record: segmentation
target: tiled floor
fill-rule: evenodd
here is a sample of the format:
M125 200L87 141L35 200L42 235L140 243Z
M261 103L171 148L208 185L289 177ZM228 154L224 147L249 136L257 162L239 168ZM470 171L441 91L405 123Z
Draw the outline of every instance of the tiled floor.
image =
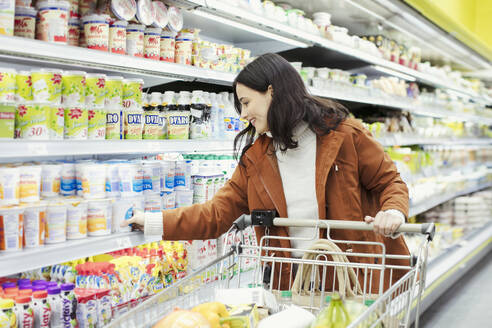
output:
M460 286L449 290L444 294L421 316L420 327L425 328L433 328L441 327L445 328L478 327L492 327L492 251L487 256L483 258L481 263L474 267L460 282Z

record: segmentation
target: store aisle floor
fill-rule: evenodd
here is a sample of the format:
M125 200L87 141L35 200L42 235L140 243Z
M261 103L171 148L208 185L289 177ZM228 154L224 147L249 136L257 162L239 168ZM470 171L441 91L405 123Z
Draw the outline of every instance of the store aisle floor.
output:
M444 294L422 315L420 327L425 328L445 327L449 328L474 327L492 327L492 310L490 305L492 301L492 252L490 252L481 262L469 271L467 275L461 279L460 286L449 290Z

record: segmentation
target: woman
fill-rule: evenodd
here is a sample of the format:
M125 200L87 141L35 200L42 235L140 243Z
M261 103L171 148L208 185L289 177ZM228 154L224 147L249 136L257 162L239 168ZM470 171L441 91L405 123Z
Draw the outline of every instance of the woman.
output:
M389 238L405 220L408 210L408 192L393 163L383 150L358 121L347 117L349 112L341 105L331 101L318 99L309 95L299 74L285 59L275 54L266 54L253 61L240 72L233 84L236 109L242 118L249 121L250 125L236 137L235 146L245 144L240 157L240 162L232 177L213 199L203 204L155 213L138 213L127 222L137 224L148 234L160 234L167 240L215 239L228 230L236 218L255 209L275 209L280 217L328 220L332 219L374 222L374 231L365 232L345 230L334 230L330 234L334 240L377 241L385 244L387 253L408 255L408 250L402 237ZM271 235L305 237L313 236L312 228L293 228L275 227L269 230ZM270 240L270 246L277 247L308 248L313 241ZM381 247L340 244L340 248L354 252L381 253ZM301 257L302 253L277 252L276 256ZM375 259L362 257L350 260L369 263ZM379 286L377 275L373 276L373 291ZM284 265L282 274L289 278L290 268ZM258 241L264 234L265 229L257 228ZM282 288L288 288L289 279L282 279ZM408 261L395 261L390 264L408 265ZM389 274L385 274L385 289L389 283ZM400 278L402 274L392 274L393 281Z

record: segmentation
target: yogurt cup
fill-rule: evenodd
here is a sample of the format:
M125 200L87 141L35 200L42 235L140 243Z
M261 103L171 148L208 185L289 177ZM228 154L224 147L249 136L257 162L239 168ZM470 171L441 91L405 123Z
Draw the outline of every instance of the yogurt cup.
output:
M121 139L122 137L122 118L121 114L122 114L121 108L117 108L119 109L107 109L106 112L106 139Z
M23 246L22 237L23 239L23 215L24 209L20 207L16 206L17 207L0 207L0 226L4 227L0 232L0 251L15 251L22 250Z
M139 163L131 162L127 163L123 163L118 166L120 182L120 193L122 198L127 198L142 195L143 189L143 178L141 170Z
M32 88L33 98L34 101L49 101L58 104L61 102L62 88L62 71L55 69L42 69L38 70L33 70L31 73Z
M79 0L79 8L78 6L79 16L81 16L82 17L88 14L93 13L96 9L98 0Z
M0 167L0 188L2 191L0 194L0 206L16 205L19 204L20 190L20 167Z
M167 30L163 30L161 33L160 48L160 60L163 61L170 62L174 62L175 58L175 41L176 33L172 31Z
M119 20L112 23L109 28L109 50L113 53L122 54L126 54L126 29L128 25L127 21Z
M16 7L15 10L14 35L17 36L32 39L36 38L35 37L36 20L37 10L33 8L29 7Z
M36 248L44 245L45 241L46 209L46 205L42 203L37 203L25 207L24 212L24 239L23 243L25 248Z
M179 33L176 38L175 62L176 63L187 65L191 65L192 63L193 41L194 37L192 33Z
M143 110L135 109L125 109L123 113L124 113L124 139L135 139L140 140L143 136Z
M64 196L72 196L76 194L77 187L76 182L76 178L75 163L71 162L62 162L61 165L61 175L60 190L60 194Z
M88 201L87 223L88 227L88 236L100 236L107 235L111 234L112 224L112 199L103 199L101 200L92 200Z
M89 109L96 108L103 108L105 100L106 92L106 74L86 74L86 105L90 107Z
M87 201L79 198L74 197L66 200L67 208L67 240L78 239L82 239L87 237L87 221L88 205Z
M70 4L70 9L69 16L70 14L70 19L75 18L79 18L79 0L69 0Z
M46 198L58 197L60 193L60 189L62 170L62 164L56 163L47 163L41 165L41 197Z
M41 180L41 173L42 167L39 165L26 165L20 167L20 184L19 197L20 201L26 203L39 202L40 198Z
M86 73L82 71L64 71L62 78L62 101L64 106L79 106L85 103L86 85Z
M74 46L79 46L80 32L80 22L79 18L71 17L68 23L68 44Z
M13 0L8 0L3 2L0 8L0 35L13 36L14 34L14 22L15 8L16 2Z
M13 139L14 137L15 118L16 106L15 102L0 102L0 139Z
M161 190L161 184L160 186L161 178L161 164L156 161L146 161L142 163L143 175L143 191L144 195L150 195L154 194L159 195Z
M162 28L146 28L144 34L144 57L155 60L160 60L160 40Z
M162 205L161 205L163 210L173 209L176 208L176 193L175 191L172 191L168 192L164 192L162 196Z
M193 190L176 190L176 206L177 208L190 206L193 205Z
M0 68L0 101L14 101L16 92L16 75L17 73L15 69L5 68Z
M109 161L105 162L106 166L106 196L113 198L120 197L120 187L119 166L125 161L114 160L116 161Z
M105 106L107 109L111 108L118 109L122 106L123 92L123 77L119 76L108 76L106 79L106 89Z
M46 231L45 240L45 244L52 244L64 242L66 241L67 212L67 207L65 203L61 201L54 201L47 204L46 211L46 224L45 233Z
M141 109L142 103L142 93L144 82L144 80L139 78L135 78L131 79L123 79L123 92L122 96L123 106L126 109Z
M155 18L155 10L153 4L151 0L137 0L137 11L136 16L137 18L140 23L146 26L150 25L154 22Z
M154 8L155 14L154 21L152 24L153 27L161 28L162 29L166 27L169 21L166 5L163 2L159 1L153 1L152 3Z
M138 57L143 57L144 53L144 34L145 26L137 24L129 24L126 30L126 51L127 55Z
M66 44L67 42L69 12L70 8L70 3L66 1L45 0L37 3L38 13L39 18L36 28L36 38L40 40L51 42Z
M145 198L145 212L158 212L162 211L162 202L160 194L154 194L150 195L146 195Z
M81 168L82 174L82 179L83 197L86 199L100 199L106 197L106 164L94 163L89 163L87 164L83 164Z
M49 116L49 122L48 127L50 140L62 140L64 137L64 108L59 105L51 105L49 111L50 115Z
M164 192L170 192L174 191L175 177L176 163L173 161L160 161L161 169L161 193Z
M93 15L89 15L83 16L82 20L84 27L84 33L86 41L86 47L90 49L98 50L103 51L108 51L109 43L109 16L105 15L91 14Z
M168 21L169 19L168 25L169 29L177 33L178 32L182 30L183 26L183 16L181 12L178 8L174 6L170 6L169 8L168 6Z
M135 16L137 12L137 5L135 1L136 0L111 0L111 9L115 16L119 19L125 21L131 21Z
M32 101L33 99L32 90L32 86L31 73L28 71L21 71L17 73L16 78L16 92L15 99L17 102L21 102Z
M21 139L40 140L49 140L49 133L48 129L50 113L50 103L32 102L28 103L19 105L16 110L15 121L16 126L15 131L16 137Z
M131 232L131 226L122 227L119 225L129 219L133 216L134 210L138 209L143 210L145 209L144 198L143 196L138 196L136 197L126 198L122 198L117 200L113 203L112 218L112 233L127 232Z
M103 109L88 109L88 139L93 140L100 140L105 139L106 135L106 111Z
M87 109L83 106L77 106L73 107L68 107L64 108L64 138L74 140L86 140L88 133L88 113Z

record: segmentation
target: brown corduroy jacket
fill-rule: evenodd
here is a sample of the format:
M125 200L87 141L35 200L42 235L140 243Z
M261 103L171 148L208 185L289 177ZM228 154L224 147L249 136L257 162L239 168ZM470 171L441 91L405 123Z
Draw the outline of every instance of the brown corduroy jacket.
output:
M378 211L397 209L407 216L409 207L408 190L391 159L384 152L383 148L358 121L349 118L342 122L337 129L326 135L317 137L316 174L316 192L320 219L363 221L366 215L375 216ZM272 148L271 138L262 135L245 154L244 166L239 165L230 180L218 192L213 199L203 204L198 204L188 207L164 211L164 239L169 240L211 239L217 238L228 230L236 218L255 209L275 209L280 217L287 217L287 208L276 158ZM409 251L402 236L396 239L387 238L369 231L331 230L330 237L335 240L374 241L384 243L387 254L409 255ZM381 247L377 246L350 244L338 244L342 250L352 249L352 253L381 253ZM275 227L270 229L270 235L288 236L288 227ZM282 288L288 287L290 269L286 266L282 266ZM291 243L287 240L270 240L270 246L289 248ZM357 257L352 256L349 261L369 263L380 261L373 258ZM375 271L372 280L372 291L376 291L379 285L379 275ZM387 260L387 264L402 265L409 265L408 260ZM399 270L391 274L393 283L406 272ZM384 288L388 288L390 280L389 270L386 270ZM264 228L256 228L258 242L264 234ZM276 256L290 257L290 252L276 252ZM319 237L326 237L326 233Z

